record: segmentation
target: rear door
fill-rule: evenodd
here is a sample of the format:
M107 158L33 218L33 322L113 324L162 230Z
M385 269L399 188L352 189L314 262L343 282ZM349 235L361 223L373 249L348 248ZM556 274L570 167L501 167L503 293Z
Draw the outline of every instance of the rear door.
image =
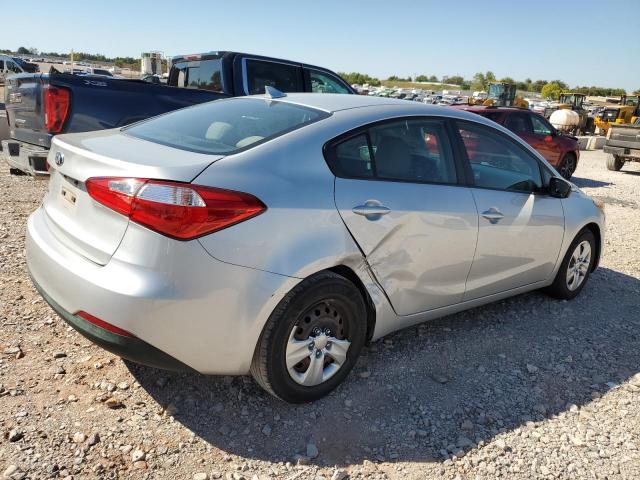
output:
M557 134L554 128L542 116L535 114L529 114L532 124L532 137L536 143L534 147L539 152L553 165L559 165L561 160L562 150L560 143L556 139Z
M552 273L558 258L564 234L564 216L561 200L544 194L543 167L536 157L508 136L492 128L475 123L458 121L458 128L462 145L468 159L468 165L474 184L472 191L478 210L478 240L475 255L468 279L464 299L469 300L506 291L547 279Z
M450 144L447 126L442 119L420 118L383 122L354 132L335 141L327 151L327 160L336 176L334 200L344 222L364 253L375 275L387 294L398 315L408 315L458 303L462 300L466 280L473 258L477 234L477 211L470 189L458 183L458 172Z

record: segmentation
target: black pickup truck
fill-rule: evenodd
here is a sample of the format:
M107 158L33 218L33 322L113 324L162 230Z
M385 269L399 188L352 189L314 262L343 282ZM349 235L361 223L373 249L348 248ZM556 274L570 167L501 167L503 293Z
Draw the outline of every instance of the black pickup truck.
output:
M66 74L53 71L48 74L20 74L7 78L5 93L6 112L9 125L9 139L0 141L0 156L4 157L14 174L48 175L46 159L52 138L56 134L91 131L119 127L173 110L221 98L264 93L266 85L284 92L323 92L351 94L356 93L348 83L330 70L297 62L234 52L213 52L204 54L179 56L172 59L167 86L138 80L112 79L107 77Z

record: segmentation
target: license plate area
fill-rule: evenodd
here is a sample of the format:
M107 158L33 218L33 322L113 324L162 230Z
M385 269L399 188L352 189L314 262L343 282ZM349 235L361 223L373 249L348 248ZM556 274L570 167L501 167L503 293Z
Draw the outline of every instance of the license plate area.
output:
M62 186L61 189L61 193L63 200L63 204L68 208L75 208L77 201L77 195L69 188Z

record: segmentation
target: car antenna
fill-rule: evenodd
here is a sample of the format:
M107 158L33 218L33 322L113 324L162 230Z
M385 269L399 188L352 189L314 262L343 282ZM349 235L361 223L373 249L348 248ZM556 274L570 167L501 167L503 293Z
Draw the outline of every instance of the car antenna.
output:
M265 86L265 93L266 97L271 98L273 99L286 97L286 94L271 86Z

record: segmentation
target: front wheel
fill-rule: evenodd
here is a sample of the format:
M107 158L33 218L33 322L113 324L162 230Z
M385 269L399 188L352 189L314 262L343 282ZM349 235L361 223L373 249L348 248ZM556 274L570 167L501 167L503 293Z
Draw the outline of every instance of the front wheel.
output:
M331 272L321 272L299 283L279 304L269 318L257 345L251 368L251 372L256 381L271 394L288 402L297 403L313 401L326 395L341 383L353 367L365 342L367 313L365 303L358 288L346 278Z
M623 158L617 155L610 154L607 156L606 165L607 169L613 171L619 171L623 166L625 162Z
M584 287L589 277L595 261L596 247L596 243L594 235L590 230L585 229L578 234L570 246L557 273L554 283L546 289L546 293L556 298L569 300L575 298Z
M572 153L567 153L563 158L558 168L559 172L564 179L569 180L577 167L576 162L576 156Z

